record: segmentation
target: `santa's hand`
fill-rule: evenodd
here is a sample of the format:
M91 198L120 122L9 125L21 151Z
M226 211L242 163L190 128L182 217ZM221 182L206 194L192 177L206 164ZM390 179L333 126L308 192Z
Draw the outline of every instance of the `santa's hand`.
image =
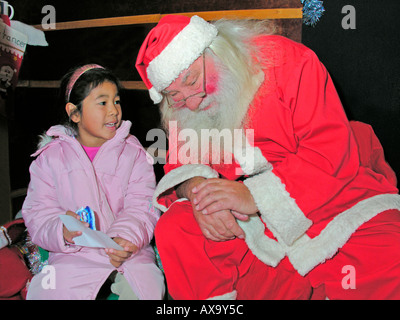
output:
M215 241L224 241L231 240L237 237L244 240L245 235L243 231L238 224L235 218L229 210L223 210L212 214L206 215L194 209L193 210L194 216L203 234L207 239Z
M252 196L248 188L242 183L236 181L232 181L224 179L212 178L214 179L208 179L197 185L191 190L194 195L193 202L195 206L196 210L200 211L204 214L211 214L223 210L231 210L233 215L240 220L247 220L247 215L258 213L258 209Z

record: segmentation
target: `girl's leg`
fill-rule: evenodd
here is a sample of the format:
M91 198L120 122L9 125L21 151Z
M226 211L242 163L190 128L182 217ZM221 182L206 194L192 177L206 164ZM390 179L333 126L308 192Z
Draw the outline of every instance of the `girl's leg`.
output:
M113 270L111 264L105 264L88 260L80 255L71 255L67 258L57 259L49 265L44 267L42 271L34 276L29 286L27 296L27 300L94 300L101 287Z

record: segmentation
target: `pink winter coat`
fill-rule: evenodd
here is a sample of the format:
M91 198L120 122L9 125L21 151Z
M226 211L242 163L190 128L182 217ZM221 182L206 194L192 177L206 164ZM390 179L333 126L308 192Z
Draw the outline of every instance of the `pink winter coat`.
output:
M105 280L115 269L109 261L104 249L65 244L63 237L63 225L58 216L69 210L74 211L83 206L90 206L96 214L97 229L102 231L112 237L119 237L129 240L141 249L117 269L124 275L139 299L162 299L164 294L164 282L162 272L156 267L154 252L149 244L153 236L153 232L160 213L152 207L151 201L155 186L155 177L151 161L137 139L128 133L132 124L128 121L123 121L114 138L103 144L92 163L81 146L63 125L52 126L45 135L54 138L38 150L33 156L39 156L33 162L30 168L31 179L22 212L26 225L34 243L49 251L49 264L53 266L55 271L55 286L43 285L46 275L43 271L33 278L28 291L28 299L94 299Z

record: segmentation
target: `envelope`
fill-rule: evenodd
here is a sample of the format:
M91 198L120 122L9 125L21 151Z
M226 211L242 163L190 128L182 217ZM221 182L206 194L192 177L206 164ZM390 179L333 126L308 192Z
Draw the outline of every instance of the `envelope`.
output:
M71 216L63 214L65 215L59 215L59 216L63 223L69 231L73 232L74 231L81 231L83 234L73 239L76 245L82 246L104 248L112 248L118 250L123 250L123 248L119 245L106 234L98 230L93 230L89 228L84 226L82 222L75 218Z

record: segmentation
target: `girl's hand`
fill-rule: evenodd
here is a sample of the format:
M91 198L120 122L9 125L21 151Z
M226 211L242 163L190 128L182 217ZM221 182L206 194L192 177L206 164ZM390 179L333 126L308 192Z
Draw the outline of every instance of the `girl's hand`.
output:
M217 179L208 179L197 185L192 190L194 197L192 202L195 206L196 210L200 211L204 214L211 214L223 210L230 210L234 216L240 220L247 220L249 215L257 213L258 209L250 192L244 184L239 182L215 178Z
M74 244L73 238L74 238L81 235L83 233L80 231L69 231L64 224L63 229L63 236L65 241L69 243ZM74 212L70 211L68 211L67 210L66 215L69 215L79 220L81 220L80 219L79 215ZM82 223L87 227L89 227L89 224L85 222L80 222Z
M117 268L130 257L138 251L138 247L131 242L122 238L118 237L116 237L112 239L124 249L125 250L118 250L111 248L106 248L105 251L109 257L112 265Z

